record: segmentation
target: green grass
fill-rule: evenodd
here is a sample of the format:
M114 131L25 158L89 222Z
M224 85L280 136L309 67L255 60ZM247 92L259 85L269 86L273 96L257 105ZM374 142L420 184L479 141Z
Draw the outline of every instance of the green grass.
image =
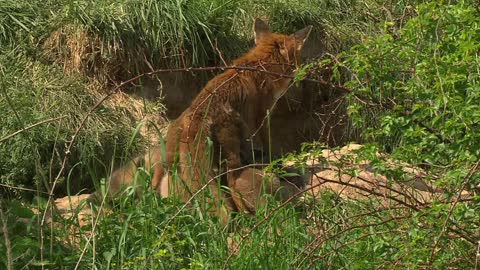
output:
M109 75L113 78L121 79L149 69L147 62L152 66L197 66L222 64L217 49L221 51L226 59L232 59L251 46L253 17L264 17L269 20L273 30L283 32L292 32L308 24L316 25L319 33L318 45L330 52L338 52L358 42L364 37L384 32L384 21L402 22L412 15L407 6L414 5L415 1L388 2L371 0L365 1L295 1L273 0L265 1L245 0L237 1L215 0L186 1L182 0L150 1L123 0L119 1L100 0L90 1L17 1L5 0L0 7L0 13L5 15L0 22L0 29L3 33L0 37L0 42L5 45L18 46L29 49L35 55L40 56L45 55L52 61L63 64L65 68L85 72L91 75ZM80 65L68 63L81 57ZM44 46L45 52L39 51L37 46Z
M274 31L291 32L307 24L316 25L321 37L317 43L333 53L359 41L363 35L368 35L383 31L379 23L359 11L367 12L366 6L372 7L374 17L381 14L380 3L373 1L364 2L320 1L205 1L135 1L131 0L115 1L100 0L90 1L21 1L4 0L0 5L0 68L3 91L0 96L0 109L6 118L0 134L6 136L36 122L52 118L63 117L61 121L54 121L13 138L0 146L3 154L0 160L1 178L4 184L34 188L47 189L62 157L64 144L73 133L79 122L100 95L111 89L111 85L128 79L151 68L181 66L223 65L216 47L228 61L251 47L253 17L267 17ZM128 120L133 117L127 104L120 110L114 109L111 103L100 108L84 126L75 149L75 153L67 165L67 171L77 166L72 176L86 179L102 175L109 171L110 161L114 148L119 156L130 156L122 152L136 119ZM409 3L392 4L392 17L399 16L401 7ZM73 181L79 189L90 180ZM156 107L146 100L144 107ZM94 168L87 177L88 166Z
M0 61L2 65L0 80L1 89L0 104L0 114L4 116L0 130L0 138L7 137L16 131L45 120L53 120L23 132L0 143L0 179L2 184L13 186L32 188L48 192L65 156L65 144L70 140L74 130L78 128L81 121L96 102L100 95L91 90L86 78L80 76L66 76L61 69L55 66L46 65L38 61L32 61L28 57L12 54L0 54ZM91 115L76 139L76 144L71 157L71 162L67 163L66 171L74 176L71 187L73 192L88 187L93 187L88 177L88 170L104 170L100 174L105 175L116 149L121 148L131 152L145 143L138 139L131 149L125 149L134 127L129 115L121 110L114 110L110 103L105 103ZM66 189L65 184L67 173L61 177L58 194L64 193ZM78 178L81 174L85 177Z
M289 205L276 209L277 203L271 202L254 217L236 216L229 228L222 227L216 218L204 215L197 207L180 210L182 204L169 199L160 199L148 191L140 200L130 196L117 200L113 209L99 219L94 228L94 234L91 238L92 224L79 228L77 218L63 219L55 216L56 226L45 225L43 233L44 239L42 251L38 226L30 226L15 220L21 216L36 224L42 218L12 201L3 207L8 219L7 227L13 247L14 269L25 267L34 268L42 264L60 269L71 269L78 264L80 269L204 269L222 269L225 265L229 269L326 269L368 269L400 267L407 269L417 269L428 264L434 237L441 229L438 224L425 222L424 216L428 212L417 212L403 208L384 208L372 201L353 201L343 200L333 193L325 193L315 202L308 201L300 207ZM473 266L471 247L461 239L451 238L438 246L434 268L449 266L471 270ZM2 254L0 265L5 268L7 259ZM239 249L235 251L229 243L233 239Z
M478 159L478 99L477 40L478 12L472 7L473 1L460 1L416 8L417 1L293 1L279 0L257 1L181 1L105 1L45 1L5 0L0 3L0 139L39 121L60 118L23 132L0 143L0 184L15 187L2 190L1 216L0 269L8 268L7 248L12 253L13 269L72 268L78 263L80 269L222 269L231 251L227 238L242 244L226 266L230 269L377 269L388 268L417 269L421 267L471 269L479 262L475 256L476 248L467 238L478 240L478 196L456 205L437 203L419 211L408 209L385 209L371 201L346 201L331 193L322 194L318 201L305 200L300 207L286 206L273 213L277 203L271 202L254 217L238 215L229 228L222 227L217 219L204 214L196 204L174 216L183 204L171 199L160 199L148 191L139 199L132 196L119 197L111 211L99 220L90 239L91 224L80 228L75 218L61 219L55 215L55 226L40 226L41 216L30 208L45 210L45 191L49 191L65 154L65 147L83 117L104 92L112 89L111 85L150 69L159 67L217 65L222 64L215 45L227 59L232 59L252 45L251 23L256 16L267 17L274 31L289 32L311 23L319 33L318 45L333 54L348 50L337 57L341 60L342 82L354 78L345 84L366 99L358 101L352 94L349 113L362 132L362 139L370 140L400 159L418 163L454 198L465 182L465 189L474 190L480 179L473 166ZM76 140L74 149L55 193L75 193L99 181L122 160L143 147L144 142L135 140L137 122L130 111L133 106L107 102L91 115ZM385 160L378 158L372 166L379 171L402 180L398 173L385 169ZM365 111L358 104L385 105L380 101L392 101L397 105L391 110L375 107ZM161 113L161 105L145 102L144 110ZM413 65L418 73L414 76L404 75ZM415 122L427 124L434 128L434 134ZM34 192L26 192L17 188L31 188ZM472 31L469 35L458 34L467 30ZM425 101L414 106L412 101ZM420 12L421 16L408 22Z

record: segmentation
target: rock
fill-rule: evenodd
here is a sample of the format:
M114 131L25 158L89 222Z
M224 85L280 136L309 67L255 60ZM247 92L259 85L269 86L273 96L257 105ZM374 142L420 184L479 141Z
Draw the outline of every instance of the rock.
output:
M373 199L385 206L390 206L393 204L401 204L415 207L419 207L430 204L433 199L440 200L444 199L444 192L431 182L426 182L426 173L421 169L402 162L387 160L386 164L392 168L401 168L409 180L401 182L389 179L375 171L368 160L359 160L355 151L361 148L363 145L355 144L350 144L340 149L336 150L326 149L322 151L321 157L316 157L308 162L307 166L311 168L312 178L311 183L306 188L308 194L316 198L324 191L333 191L343 198L356 200L363 199Z

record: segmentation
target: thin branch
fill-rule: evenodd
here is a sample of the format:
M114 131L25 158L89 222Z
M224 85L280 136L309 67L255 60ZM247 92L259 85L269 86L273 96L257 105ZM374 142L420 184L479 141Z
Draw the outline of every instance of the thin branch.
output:
M381 222L373 223L362 224L355 226L350 226L344 229L337 233L323 239L319 239L321 237L318 237L311 242L314 243L318 240L319 240L318 243L313 246L313 248L310 248L310 251L307 256L303 257L303 258L299 263L296 269L296 270L300 269L300 266L304 264L307 259L312 257L312 256L315 252L321 245L327 241L338 237L347 232L355 229L359 229L378 226L387 224L387 223L401 219L405 219L411 217L411 215L407 215L403 216L396 216L389 219L380 221Z
M165 227L169 227L168 226L173 220L175 218L191 203L193 199L206 189L212 182L222 177L223 176L235 171L242 170L246 168L257 167L255 166L269 165L267 164L249 164L251 165L246 165L241 167L229 170L226 171L213 177L208 181L190 197L170 219L166 222ZM162 238L166 230L164 230L161 235L160 238Z
M420 211L422 209L415 206L417 205L410 204L401 200L390 195L383 194L372 189L367 188L362 186L343 181L337 181L325 178L325 177L320 176L316 173L315 176L323 181L322 183L330 183L341 184L347 186L353 187L353 188L361 190L370 194L372 194L381 197L385 197L396 202L401 205L405 206L411 209L416 211ZM402 194L403 193L397 192L398 193ZM394 191L393 188L392 191Z
M184 68L164 69L160 69L138 75L118 85L110 92L104 96L89 110L74 133L65 150L65 155L58 173L55 179L54 179L52 187L49 193L49 197L47 201L47 208L51 202L56 186L64 171L69 157L76 139L83 128L87 120L94 111L107 99L112 95L116 93L125 86L141 78L159 73L182 72L200 71L229 70L227 69L240 70L262 72L274 76L285 78L294 78L294 76L281 73L272 72L253 66L228 66L224 67L212 67ZM324 84L331 86L329 82L318 80L312 80L320 84ZM45 210L41 222L41 227L45 224L46 212ZM338 88L342 88L340 85Z
M215 48L222 62L225 66L228 66L227 62L225 60L222 53L218 47L218 43L216 38L215 41Z
M271 211L268 213L266 217L259 222L254 225L244 236L242 236L240 241L237 246L237 250L238 250L246 238L251 235L254 231L258 229L260 225L261 225L270 219L273 215L275 213L278 211L293 200L300 196L301 195L323 184L324 183L321 183L310 186L308 189L301 190L296 193L284 202L276 207ZM235 250L232 250L226 260L222 269L224 270L227 269L228 264L235 252Z
M13 103L8 95L7 90L7 88L5 84L4 80L2 80L2 89L4 92L5 98L8 104L14 113L19 123L23 126L23 122L21 118L13 105Z
M408 217L410 217L406 215L401 217L392 215L392 218L388 219L381 222L383 224L377 223L363 224L356 226L351 226L344 229L342 231L324 239L322 242L326 241L341 235L346 232L354 229L373 226L380 225L387 223L391 221L395 221L401 218L403 219ZM388 208L378 208L373 211L356 215L350 216L345 218L343 224L349 224L361 219L363 217L367 217L372 216L381 212L393 210ZM297 261L305 254L311 254L319 245L314 244L317 242L318 238L316 238L303 248L289 265L293 265ZM342 224L335 224L322 233L325 235ZM395 210L402 209L407 209L404 207L394 207ZM305 257L300 264L300 265L304 263ZM308 252L309 249L312 252Z
M447 228L448 221L449 221L452 214L457 204L460 199L462 194L461 194L466 187L467 184L469 183L473 176L478 170L478 168L480 164L480 160L478 160L473 166L470 170L459 191L455 199L455 200L451 206L449 211L444 221L441 232L435 241L434 245L432 249L431 255L429 259L429 267L432 268L433 266L434 259L435 255L435 251L442 237L449 228Z
M44 120L41 121L24 128L6 136L0 139L0 143L1 143L23 132L31 129L41 125L47 123L53 122L63 118L65 118L65 116L59 116L61 117L52 118Z
M323 258L327 257L327 256L337 252L341 249L355 243L361 239L376 235L379 235L391 233L404 233L407 231L398 229L393 229L391 230L390 230L375 232L365 234L355 239L345 243L322 255L312 260L308 266L304 269L313 269L313 266L319 261Z
M3 202L0 201L0 216L2 223L2 232L4 235L5 246L6 250L7 262L7 269L9 270L13 270L13 260L11 246L7 225L7 219L3 211Z
M106 193L104 197L103 195L102 201L96 216L94 220L92 218L92 227L91 232L87 240L86 241L84 248L83 248L79 258L78 259L76 264L74 270L77 270L79 267L84 255L85 255L88 246L94 237L95 235L95 231L97 227L99 220L101 213L102 215L103 208L105 204L106 196L107 198ZM90 207L92 207L91 204Z
M37 193L37 192L43 194L48 195L49 193L37 190L27 188L11 186L9 185L0 183L0 186L3 187L10 189L14 189L24 191L34 192Z

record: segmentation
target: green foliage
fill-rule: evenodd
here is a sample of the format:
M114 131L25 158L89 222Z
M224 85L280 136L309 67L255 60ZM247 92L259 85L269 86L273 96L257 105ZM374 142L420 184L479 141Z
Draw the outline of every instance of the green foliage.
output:
M122 196L116 197L109 208L89 205L100 218L93 219L81 227L76 215L65 219L56 214L51 218L55 226L45 225L42 232L35 224L40 221L45 207L40 199L38 206L40 214L14 201L3 207L8 217L7 228L11 242L15 268L32 267L42 265L69 269L78 264L82 270L94 267L100 269L219 269L225 266L232 269L250 269L254 268L271 269L326 269L374 269L381 266L387 268L400 265L410 269L425 267L431 255L432 242L444 230L437 220L444 220L449 205L435 205L429 211L421 212L405 207L384 207L374 198L361 201L341 199L338 194L326 191L314 199L306 195L297 209L291 204L279 208L279 203L268 197L266 206L259 209L255 216L238 215L233 218L230 229L220 225L217 218L204 214L200 197L184 209L183 203L170 199L159 199L152 191L144 191L142 197L135 197L135 187L129 187ZM461 237L443 238L439 244L434 267L454 266L463 269L471 268L472 246ZM475 212L464 205L456 208L453 215L455 224L461 228L465 225L461 217L475 218ZM150 173L139 167L139 175L144 189L150 185ZM0 256L0 265L6 265L6 256ZM0 241L0 250L5 250L4 242ZM317 147L310 146L314 153ZM297 157L303 161L302 154Z
M227 60L239 55L249 47L252 36L252 23L254 17L264 17L269 20L273 30L283 32L292 32L308 24L316 25L319 36L315 43L329 51L338 51L358 42L366 35L383 31L379 24L387 20L401 23L412 14L406 8L416 1L406 1L387 3L373 0L365 1L280 1L276 0L262 1L252 0L230 1L220 0L212 1L208 0L190 1L183 0L149 1L126 0L118 1L103 0L87 1L19 1L5 0L0 7L0 28L0 44L7 46L19 45L37 56L47 55L50 59L60 63L68 62L66 58L81 59L84 66L79 70L101 72L111 72L120 65L125 70L123 76L130 72L136 73L150 69L145 60L154 66L214 65L223 64L216 48L220 50ZM45 46L46 53L38 50L38 45ZM78 41L78 48L71 48ZM382 12L382 8L387 9L388 13ZM86 36L79 36L80 32Z
M333 53L350 48L336 57L306 66L297 75L298 82L305 79L314 68L331 67L332 78L352 90L348 97L350 119L368 145L358 152L358 159L349 158L339 161L347 164L369 159L372 170L388 177L392 184L407 180L411 175L389 166L391 160L405 161L424 170L426 180L431 180L443 190L439 200L419 207L386 207L373 200L357 201L345 200L333 193L323 193L317 198L304 197L300 211L289 205L277 209L278 202L271 201L253 217L239 215L234 218L231 232L219 225L218 220L205 214L197 201L180 211L182 204L171 199L160 199L148 191L140 198L135 198L133 189L114 203L113 210L100 218L97 224L80 227L76 217L65 219L54 216L55 226L38 227L42 216L15 201L0 205L5 212L0 243L0 268L7 268L5 229L10 237L14 268L33 268L41 266L71 269L79 262L80 268L117 269L221 269L232 252L236 253L226 265L232 269L312 269L445 268L472 269L474 265L480 227L478 198L480 145L479 128L479 78L480 16L477 2L470 0L449 2L441 1L295 1L172 1L17 1L5 0L0 5L0 113L3 117L0 138L45 119L63 117L29 130L0 143L0 179L2 184L48 190L52 179L51 172L58 171L67 142L96 99L87 89L90 85L91 73L68 75L67 58L80 56L80 71L97 71L111 75L113 65L127 74L147 69L144 59L155 66L168 65L183 66L182 54L187 65L219 64L216 45L228 59L245 50L250 39L252 17L261 16L269 18L274 31L291 32L306 24L316 24L324 35L320 44ZM135 150L131 120L121 112L105 105L93 114L76 140L75 149L66 171L85 170L96 180L104 175L114 153ZM286 160L301 164L312 155L319 155L324 148L320 143L305 145L300 154L287 156ZM73 184L85 188L85 183L65 174L60 185ZM229 237L240 246L236 251L228 241ZM468 191L468 200L459 197L462 191ZM93 230L93 238L83 237ZM89 48L75 53L74 48ZM378 156L379 149L388 155ZM38 208L44 210L43 201Z
M472 256L473 248L465 242L454 243L440 228L444 226L446 231L454 231L472 244L478 239L478 235L471 238L480 228L479 212L480 206L474 192L480 184L480 176L478 172L480 127L478 123L480 79L478 55L480 44L480 14L474 1L466 1L453 2L434 1L420 5L414 9L418 14L397 31L370 39L341 55L342 62L337 64L337 68L348 71L349 78L343 83L351 89L349 112L354 125L361 131L364 139L372 143L372 149L389 152L389 156L374 159L373 166L377 171L399 181L406 178L403 172L390 169L386 158L405 161L426 170L426 179L442 189L445 197L455 201L453 205L435 201L432 205L415 214L421 226L410 229L412 237L402 249L415 250L415 254L401 259L411 269L423 264L429 264L436 268L452 265L458 256ZM469 191L472 201L464 201L459 197ZM457 249L465 255L450 256L446 251L454 253ZM431 250L432 246L441 250L437 253Z
M153 67L168 65L221 65L216 46L228 60L246 50L252 37L251 25L254 17L260 16L268 18L274 31L291 32L309 23L318 26L319 31L325 31L329 34L321 39L326 48L340 48L357 41L361 35L375 28L375 20L365 19L364 25L350 23L365 15L355 12L366 3L360 2L345 3L337 1L217 1L136 1L132 0L114 1L101 0L89 1L19 1L5 0L0 5L0 35L2 88L0 109L8 116L1 128L1 135L5 136L39 121L57 117L63 118L30 130L1 144L0 166L2 183L47 189L63 155L64 144L72 134L83 115L95 103L91 93L84 90L94 84L106 85L105 80L123 80ZM80 135L74 157L67 165L67 172L76 165L81 164L77 169L84 170L88 168L91 176L104 176L103 172L96 172L100 163L107 164L115 146L110 139L120 144L119 149L124 145L130 131L127 113L112 110L105 105L86 124ZM88 180L79 181L71 180L78 188L83 187ZM342 30L356 34L347 39ZM101 80L98 84L96 75L101 75ZM109 165L101 165L107 172ZM380 5L373 0L369 5ZM396 7L392 14L399 13ZM79 177L75 171L71 176Z
M92 225L80 227L76 217L65 219L54 216L55 226L44 226L44 250L40 249L38 226L28 226L17 221L18 216L24 217L28 213L27 218L35 222L42 218L22 206L16 207L9 206L8 228L13 246L15 268L38 266L42 264L59 268L72 268L77 264L83 269L89 269L93 266L99 269L221 269L226 265L232 269L250 269L254 268L271 269L324 269L330 267L336 269L374 269L379 266L388 267L399 264L412 269L424 266L430 255L431 240L443 229L437 224L428 224L423 215L404 208L382 208L372 200L363 202L343 200L334 193L324 193L314 202L306 199L302 208L309 215L304 215L290 205L276 209L277 203L271 201L253 217L237 216L232 222L234 226L231 232L219 225L218 220L202 213L194 200L191 207L181 210L182 204L169 199L158 199L153 193L147 192L140 200L130 196L118 200L113 211L106 211L95 225L93 239L89 237ZM469 243L457 238L448 240L438 253L437 268L450 265L465 269L472 268L467 259L471 256ZM6 257L0 257L0 263L5 265ZM5 248L0 240L0 251ZM42 251L44 260L39 260ZM53 239L48 235L57 235ZM233 251L233 256L226 262Z
M16 46L22 45L25 43L30 43L32 38L37 36L41 28L40 25L45 25L48 14L49 1L24 1L4 0L0 5L0 48L5 49L6 47L11 45Z
M151 269L174 269L187 268L199 264L208 264L209 259L205 263L202 254L222 243L219 237L223 235L218 225L210 220L202 220L200 216L192 216L191 212L185 211L175 217L171 223L167 223L179 209L171 201L155 199L152 193L146 196L152 200L139 203L129 202L129 206L124 204L120 210L100 221L95 241L98 241L97 252L102 255L94 263L101 267L124 268L141 267ZM86 264L94 258L88 255L82 261Z
M183 204L171 199L160 199L152 192L144 192L142 197L138 198L127 190L126 196L119 196L113 203L113 211L104 211L94 228L93 223L80 227L76 216L65 219L56 214L51 218L55 226L45 225L42 233L45 237L42 244L37 226L28 226L23 223L19 223L17 219L23 211L28 213L27 221L35 223L41 221L42 213L36 214L24 206L12 207L18 204L14 202L4 208L9 218L7 224L10 239L13 244L14 268L31 267L42 265L71 269L78 263L82 270L93 266L102 269L221 269L230 253L227 238L232 237L237 244L240 240L240 235L233 235L218 222L217 218L206 215L199 207L200 201L193 201L191 206L181 210ZM276 265L286 268L289 261L282 256L272 256L272 251L283 253L293 259L296 250L309 240L304 228L298 217L298 213L290 206L281 209L254 232L239 251L241 255L232 257L231 266L237 269L248 269L255 266L267 267ZM231 222L238 228L250 226L261 220L274 206L273 201L265 209L261 209L256 218L238 216ZM0 265L6 265L6 258L3 251L0 260ZM92 239L83 236L94 230ZM4 241L0 241L0 250L5 251ZM143 187L147 187L150 183L147 175ZM28 245L20 245L27 240ZM94 206L95 212L101 211ZM269 236L269 240L265 241L265 236ZM57 238L49 238L55 234ZM50 250L48 246L55 246ZM46 210L40 206L41 211Z
M7 270L7 259L5 236L10 242L10 250L13 263L13 270L21 266L26 266L30 268L36 268L42 266L60 268L73 263L76 261L77 255L67 254L70 250L67 245L63 242L56 240L50 230L46 229L42 232L39 225L41 221L42 215L37 214L30 208L16 200L8 201L2 200L1 206L4 213L0 221L2 228L0 247L1 252L0 259L0 267ZM41 261L42 248L49 249L48 255ZM42 235L44 243L50 243L54 240L55 244L50 247L40 245ZM8 233L6 237L3 229Z
M83 118L96 102L96 97L87 90L87 85L83 78L65 75L58 67L45 65L37 61L33 62L28 58L20 55L0 54L0 84L1 88L0 99L0 113L3 117L0 129L0 138L4 138L12 133L44 120L54 119L54 120L25 131L0 143L0 180L2 184L32 188L37 188L41 191L49 190L52 181L60 167L65 153L65 145L69 140ZM111 110L108 106L101 106L97 111L93 113L76 139L76 145L66 169L67 173L75 167L76 175L85 175L87 168L108 170L108 165L102 168L101 164L109 164L113 155L117 143L120 147L126 146L131 132L131 120L120 111ZM86 176L83 181L72 181L72 191L92 185ZM65 188L66 173L59 186L61 191ZM135 151L134 147L128 151Z
M295 1L172 1L136 1L132 0L114 1L101 0L91 1L19 1L5 0L0 5L0 59L2 90L0 104L1 113L7 116L0 133L3 137L34 123L51 118L62 117L59 121L50 122L23 133L0 144L0 177L3 184L48 189L63 157L64 146L84 115L95 102L91 91L85 91L94 84L105 85L105 79L124 80L153 66L176 65L215 65L222 64L214 47L218 47L228 60L249 48L252 35L251 26L254 17L261 16L268 18L274 31L291 32L306 24L344 25L339 21L333 21L335 12L342 10L352 15L354 7L337 2L327 3L314 1L307 4ZM128 120L128 114L105 106L99 109L87 123L80 134L74 154L67 166L67 171L79 164L72 177L82 176L83 181L71 180L77 188L83 188L88 181L78 170L87 171L92 177L104 176L117 141L122 152L132 125ZM364 32L366 28L355 28L355 32ZM103 167L103 172L97 172L99 167ZM100 74L101 82L95 82Z
M392 151L395 157L417 164L421 163L436 171L444 172L459 169L467 170L480 156L478 121L479 101L479 77L477 52L480 47L479 14L472 1L461 1L451 5L434 2L418 6L419 16L410 20L396 35L385 35L364 44L357 46L346 55L345 64L357 79L346 83L355 91L352 96L368 102L368 106L352 105L350 112L354 117L359 128L364 129L366 138L379 143L386 149ZM361 117L368 110L376 111L374 121ZM463 178L466 174L456 174L451 176L445 175L453 183L451 178ZM469 184L470 188L480 183L475 179Z
M182 65L182 60L189 64L204 65L210 57L214 43L213 37L224 41L234 37L231 33L232 24L235 20L235 14L240 8L240 4L235 1L135 1L128 0L120 1L111 1L100 0L90 1L66 2L60 15L63 19L60 26L69 23L101 38L102 46L105 53L100 56L106 60L117 53L117 49L123 51L123 59L134 61L135 53L143 53L148 61L154 64L169 64Z

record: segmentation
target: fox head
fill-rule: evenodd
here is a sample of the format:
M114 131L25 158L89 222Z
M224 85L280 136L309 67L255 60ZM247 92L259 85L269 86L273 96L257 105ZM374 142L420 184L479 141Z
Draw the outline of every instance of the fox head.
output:
M290 35L275 33L271 32L268 25L262 20L257 18L254 23L255 47L248 53L234 62L235 65L245 65L252 66L274 73L287 76L266 75L260 72L257 78L263 81L262 86L257 89L275 98L272 101L274 105L279 98L285 94L291 84L291 75L293 75L296 69L301 63L301 53L305 43L309 36L313 26L308 26ZM264 84L267 77L270 78L270 84ZM270 105L271 102L265 102Z
M280 62L283 63L293 65L296 67L301 63L301 51L312 29L312 26L308 26L290 35L280 34L271 32L268 25L262 20L257 18L254 24L255 43L257 48L263 47L267 49L277 51L281 56Z

